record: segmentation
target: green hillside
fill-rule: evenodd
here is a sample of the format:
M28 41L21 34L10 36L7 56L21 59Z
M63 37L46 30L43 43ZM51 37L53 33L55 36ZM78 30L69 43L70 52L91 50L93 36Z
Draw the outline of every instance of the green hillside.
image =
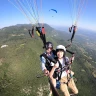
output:
M31 28L31 25L26 24L22 25L23 24L19 25L7 27L2 29L0 29L0 46L4 45L8 45L8 46L4 48L0 48L0 96L47 96L48 92L49 84L48 86L48 81L47 77L43 77L38 79L36 76L40 74L42 75L39 56L43 51L44 53L43 45L41 40L35 33L35 37L33 38L30 37L28 33L28 29ZM86 40L82 37L83 38L85 42L80 41L80 39L75 39L75 43L74 41L73 44L69 49L75 52L76 54L75 60L72 66L73 71L74 69L76 82L79 92L78 96L95 96L96 92L95 90L96 82L96 64L95 55L96 51L94 48L84 45L84 43L86 43ZM47 33L46 35L47 41L52 41L54 45L54 48L59 44L67 45L69 42L66 40L69 39L69 35L68 34L64 32L58 31L49 26L50 25L45 24L45 28ZM70 56L70 54L66 54L69 56ZM62 96L62 93L60 93L61 95L59 96Z

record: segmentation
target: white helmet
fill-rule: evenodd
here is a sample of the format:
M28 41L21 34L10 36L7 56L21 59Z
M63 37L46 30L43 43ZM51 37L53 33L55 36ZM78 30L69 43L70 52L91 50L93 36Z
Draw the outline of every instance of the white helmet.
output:
M61 50L59 49L64 50L65 53L66 51L66 50L65 46L61 45L58 45L56 48L56 50Z

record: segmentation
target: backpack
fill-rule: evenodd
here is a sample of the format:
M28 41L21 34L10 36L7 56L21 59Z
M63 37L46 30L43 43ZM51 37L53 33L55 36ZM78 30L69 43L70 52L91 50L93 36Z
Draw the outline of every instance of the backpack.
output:
M50 72L52 68L51 63L51 62L56 63L58 61L55 60L56 52L55 50L52 50L52 52L54 56L55 57L49 58L46 53L41 54L40 57L41 59L42 55L46 60L46 64L45 65L47 69L48 71L49 69L49 73Z

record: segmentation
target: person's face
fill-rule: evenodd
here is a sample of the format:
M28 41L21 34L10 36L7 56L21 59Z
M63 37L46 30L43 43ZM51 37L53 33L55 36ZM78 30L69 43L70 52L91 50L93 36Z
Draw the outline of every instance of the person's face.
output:
M51 53L52 49L52 47L51 49L50 47L46 49L47 54L48 53Z
M57 52L57 56L59 59L63 58L64 54L64 52L60 50Z

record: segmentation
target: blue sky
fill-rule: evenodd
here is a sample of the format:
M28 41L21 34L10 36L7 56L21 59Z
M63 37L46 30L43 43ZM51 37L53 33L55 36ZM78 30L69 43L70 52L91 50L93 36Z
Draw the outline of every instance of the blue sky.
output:
M39 16L39 22L43 22L51 25L62 26L62 27L65 26L71 26L72 24L72 19L74 23L75 20L76 15L74 15L76 12L77 11L73 11L79 9L78 8L77 5L75 4L79 4L80 3L79 0L37 0L38 12ZM1 23L0 24L0 28L12 25L20 24L31 23L29 19L23 14L22 15L22 11L17 9L15 6L14 6L15 4L16 5L17 7L15 0L9 0L12 1L14 4L14 5L11 5L13 4L7 0L0 0L0 19ZM82 5L83 5L84 8L83 9L80 14L78 21L77 26L80 27L88 29L95 30L96 32L96 0L85 0L86 2L86 3L84 6L83 4L79 5L81 6L82 9ZM27 0L28 2L37 1L35 0ZM57 10L57 14L55 11L53 11L49 9L53 9ZM74 19L70 18L72 17L72 12L73 12L74 18ZM73 4L74 4L77 6L75 6L73 10L72 8L73 8ZM26 3L26 0L22 0L21 1ZM35 22L34 20L30 18L32 21L32 23ZM31 5L36 9L36 6L35 8L33 4ZM29 5L23 5L26 7ZM36 13L37 11L35 9L35 11ZM41 6L42 3L42 8ZM20 9L19 6L18 8Z

